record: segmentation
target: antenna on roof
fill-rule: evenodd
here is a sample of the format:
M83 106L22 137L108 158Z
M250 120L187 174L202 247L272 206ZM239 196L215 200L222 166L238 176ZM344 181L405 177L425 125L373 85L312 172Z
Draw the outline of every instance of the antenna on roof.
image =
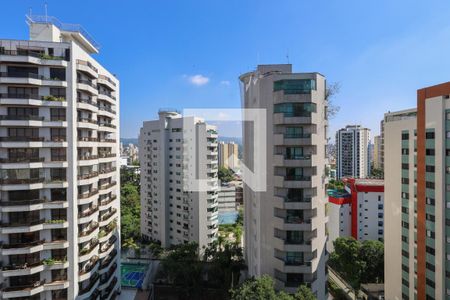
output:
M45 21L48 22L48 6L46 1L44 5L45 13Z
M291 63L289 61L289 51L288 49L286 54L287 64Z

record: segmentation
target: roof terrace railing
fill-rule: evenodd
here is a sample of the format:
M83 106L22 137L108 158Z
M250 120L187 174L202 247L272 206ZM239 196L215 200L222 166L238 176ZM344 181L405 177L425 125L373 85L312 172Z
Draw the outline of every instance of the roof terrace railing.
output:
M51 24L63 31L77 32L81 34L98 50L100 49L100 46L88 32L79 24L73 24L63 23L54 16L38 15L31 15L31 14L26 16L29 23Z

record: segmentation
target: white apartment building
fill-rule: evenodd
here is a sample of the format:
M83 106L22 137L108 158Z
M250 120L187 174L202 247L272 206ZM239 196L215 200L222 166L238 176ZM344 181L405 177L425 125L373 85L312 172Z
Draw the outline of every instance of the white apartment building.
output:
M378 169L382 169L381 166L381 136L379 135L374 137L374 143L373 162L373 168ZM370 173L370 170L369 171Z
M232 185L222 185L219 187L218 194L218 212L219 214L229 212L237 211L238 203L236 200L236 186Z
M333 191L329 192L329 200L328 209L329 221L328 225L329 231L329 250L333 249L332 244L338 237L352 237L360 241L371 240L376 240L383 241L384 233L384 181L379 179L362 179L344 178L345 187L345 191Z
M218 146L219 160L219 167L223 167L235 170L239 168L238 149L238 144L237 144L233 142L227 143L223 142L219 142Z
M243 92L242 107L263 109L267 110L267 188L265 192L254 192L244 183L245 256L250 276L271 275L275 280L277 289L282 289L293 294L300 284L307 284L320 300L327 299L326 284L326 263L328 256L326 249L326 226L327 220L325 205L327 201L326 188L327 179L325 173L326 160L325 156L326 134L328 122L326 116L325 79L320 73L293 73L291 64L281 65L259 65L256 70L240 76ZM243 129L245 165L251 169L258 163L253 161L254 151L258 151L253 144L254 127L250 122L245 122Z
M216 127L205 123L202 119L193 117L184 117L175 111L159 111L159 120L145 121L140 131L139 142L141 169L141 233L144 238L155 241L159 241L164 247L192 241L197 242L201 247L206 246L216 239L218 230L218 169L217 136ZM189 176L208 181L207 191L195 191L187 190L185 182ZM193 124L193 131L189 135L184 127L187 121ZM195 172L191 174L192 163L196 165Z
M119 225L120 223L118 154L119 144L119 81L91 56L99 52L98 46L81 26L62 23L53 16L27 16L30 32L30 40L0 40L0 259L3 268L0 272L0 299L112 299L120 290Z
M450 82L420 89L417 93L418 108L398 112L384 114L384 140L385 150L384 155L385 191L385 299L450 299L450 194Z
M370 139L370 129L364 128L359 125L350 125L337 131L336 136L336 160L337 178L339 179L344 177L365 178L370 174L369 147Z

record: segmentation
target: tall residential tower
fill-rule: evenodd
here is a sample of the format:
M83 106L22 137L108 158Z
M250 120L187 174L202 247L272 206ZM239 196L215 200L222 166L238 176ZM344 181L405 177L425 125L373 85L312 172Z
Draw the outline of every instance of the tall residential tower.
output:
M384 115L384 140L385 150L384 154L385 186L385 291L386 299L450 299L450 266L449 262L450 252L450 112L450 82L418 90L418 108Z
M119 174L117 169L119 141L119 81L90 55L98 53L98 46L81 26L62 23L52 16L28 16L30 31L30 41L10 40L0 40L0 255L3 268L0 273L1 299L110 299L120 290L119 271L119 236L118 227L120 215L118 182Z
M350 125L337 131L336 136L336 145L337 153L336 158L337 178L340 179L344 177L365 178L370 174L369 149L370 133L370 129L364 128L359 125Z
M201 246L206 246L216 239L218 230L218 166L217 133L215 127L207 124L201 119L192 117L182 117L179 113L172 111L160 111L158 120L144 122L139 138L139 151L141 166L141 233L144 238L161 242L163 247L194 241ZM207 180L207 189L199 191L186 190L186 181L188 177ZM187 136L189 129L184 127L188 123L193 125L191 135ZM190 174L192 163L196 165L194 174Z
M325 173L326 165L325 150L327 125L325 91L325 79L320 73L293 73L291 64L283 65L258 65L257 70L240 76L243 90L242 107L246 109L265 109L267 113L267 132L263 133L267 139L267 187L265 192L253 192L247 184L244 185L245 210L245 254L250 276L260 276L267 273L274 278L277 287L293 294L301 283L308 285L320 300L326 299L326 263L328 256L326 249L326 228L327 219L325 209L327 198L325 187L327 181ZM255 151L259 151L253 143L254 128L252 122L245 122L243 127L244 149L244 163L251 169L260 162L253 160Z

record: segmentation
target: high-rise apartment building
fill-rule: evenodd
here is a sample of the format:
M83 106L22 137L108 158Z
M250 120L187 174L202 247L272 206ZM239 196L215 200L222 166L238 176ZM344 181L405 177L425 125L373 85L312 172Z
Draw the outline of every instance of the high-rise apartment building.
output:
M163 247L189 242L196 242L201 246L206 246L216 239L218 230L218 169L217 134L216 127L205 123L202 119L191 117L184 117L173 111L160 111L158 120L144 122L140 131L139 142L141 169L141 233L144 238L161 242ZM187 190L185 182L189 176L203 180L207 180L207 189L200 191ZM190 135L185 127L188 121L194 126ZM194 174L190 173L192 163L196 165Z
M374 142L373 161L373 168L377 169L381 169L381 158L380 160L381 152L381 137L379 134L378 136L374 136ZM369 171L370 173L370 170Z
M337 131L336 136L336 158L337 178L339 179L344 177L365 178L370 174L369 149L370 137L370 129L364 128L359 125L350 125Z
M295 291L300 284L308 284L319 299L326 299L326 263L328 256L326 249L326 226L327 220L325 206L327 199L325 187L326 183L326 161L325 152L327 123L326 112L327 102L325 98L325 79L320 73L293 73L291 64L281 65L259 65L256 70L240 76L243 90L242 106L246 109L267 109L267 132L263 133L267 139L267 183L265 192L253 192L248 185L244 184L245 242L245 253L249 276L260 276L267 273L275 279L276 287L291 293ZM243 124L244 152L244 162L252 170L255 164L262 163L253 160L255 151L259 151L252 141L255 130L250 121Z
M233 142L227 143L223 142L219 142L218 146L219 160L219 167L223 167L228 168L234 170L239 167L238 154L238 144L237 144Z
M119 271L119 236L118 227L120 214L118 181L120 177L117 169L119 141L119 81L90 55L98 53L98 46L81 26L63 23L50 16L27 16L31 40L0 40L0 232L1 286L0 299L111 299L120 290Z
M450 82L418 90L418 108L384 115L385 170L385 291L386 299L450 299L450 266L449 262L450 252L450 199L449 195L450 187Z

